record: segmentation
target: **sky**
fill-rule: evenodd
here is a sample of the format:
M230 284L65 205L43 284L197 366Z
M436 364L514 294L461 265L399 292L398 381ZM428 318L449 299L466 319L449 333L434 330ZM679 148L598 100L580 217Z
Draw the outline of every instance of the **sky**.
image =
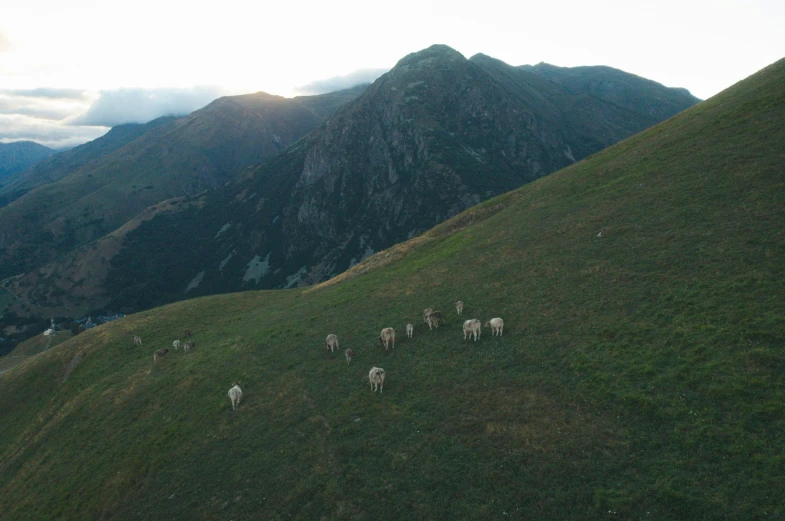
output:
M718 0L598 1L400 0L382 3L344 0L281 2L224 0L220 2L152 0L2 0L0 7L0 142L30 139L51 147L69 147L98 137L114 125L131 122L143 123L161 115L190 113L220 96L263 91L284 96L319 93L375 79L405 55L438 43L449 45L467 57L481 52L515 65L545 62L561 66L608 65L675 87L684 87L703 100L785 56L785 0L722 1Z

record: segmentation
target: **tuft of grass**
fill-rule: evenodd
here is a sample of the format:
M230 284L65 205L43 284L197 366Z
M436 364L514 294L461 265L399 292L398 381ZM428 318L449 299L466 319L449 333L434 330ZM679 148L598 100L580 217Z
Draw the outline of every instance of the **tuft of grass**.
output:
M599 519L783 519L785 400L785 167L785 61L781 61L708 101L640 135L457 218L333 283L302 290L253 292L189 300L128 317L86 332L0 376L0 511L10 519ZM463 319L504 317L505 336L494 338L486 328L479 343L462 341ZM189 327L197 344L193 353L174 352L155 365L151 353L181 337ZM350 366L341 354L327 355L322 343L329 332L358 354ZM420 319L424 307L441 308L448 320L438 331L428 331ZM365 378L373 365L386 369L385 393L372 393ZM377 345L379 329L395 326L399 339L388 354ZM244 392L242 405L234 412L225 393L238 380ZM65 383L61 383L64 367L77 355L85 356ZM413 340L402 334L407 321L417 325ZM456 316L452 303L464 300L464 316ZM133 334L143 336L143 347L132 346Z

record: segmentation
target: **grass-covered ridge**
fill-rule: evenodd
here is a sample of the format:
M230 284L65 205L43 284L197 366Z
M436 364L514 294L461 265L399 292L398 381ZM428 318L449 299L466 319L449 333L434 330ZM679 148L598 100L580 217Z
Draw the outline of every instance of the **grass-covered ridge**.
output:
M785 317L785 126L785 61L780 61L727 91L650 130L507 196L504 206L473 223L422 241L385 265L318 289L247 293L190 300L128 317L84 333L0 376L0 513L11 519L591 519L778 519L784 517ZM486 329L480 342L466 347L451 302L465 300L464 318L505 318L505 336L494 340ZM195 352L173 354L153 367L152 351L180 337L187 326L194 330ZM340 355L325 357L323 338L332 331L358 355L350 367ZM435 333L422 326L420 312L429 306L445 310L449 322ZM364 378L373 364L387 370L384 395L372 394ZM395 351L385 355L376 342L380 328L393 325L400 336ZM234 413L225 392L239 379L245 395ZM77 354L86 355L65 383L61 383L66 364ZM407 321L417 324L414 340L401 339ZM132 346L131 334L143 336L143 348Z

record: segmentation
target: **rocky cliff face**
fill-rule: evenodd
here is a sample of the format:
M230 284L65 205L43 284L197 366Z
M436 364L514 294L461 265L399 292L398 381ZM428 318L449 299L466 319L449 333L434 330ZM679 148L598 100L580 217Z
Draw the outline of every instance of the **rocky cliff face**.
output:
M648 116L589 94L572 92L559 83L482 56L470 61L446 46L435 46L403 58L393 69L301 141L256 168L246 179L185 202L182 211L167 211L142 224L125 237L123 251L145 252L138 256L116 255L105 284L116 306L145 307L185 296L243 289L285 287L316 282L333 276L373 253L415 235L481 201L553 172L649 125ZM163 242L183 237L182 246L193 254L176 260L160 252Z

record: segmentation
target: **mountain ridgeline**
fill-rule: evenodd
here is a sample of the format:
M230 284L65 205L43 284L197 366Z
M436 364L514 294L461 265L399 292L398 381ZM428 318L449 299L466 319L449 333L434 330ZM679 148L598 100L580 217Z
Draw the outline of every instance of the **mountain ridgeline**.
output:
M55 151L40 144L29 141L20 141L9 143L0 143L0 187L13 181L17 173L22 171L43 160L55 153Z
M698 102L687 93L637 78L651 93L639 110L617 104L601 90L596 94L572 88L480 54L468 60L447 46L435 46L403 58L395 67L302 140L255 168L246 178L193 199L181 201L131 230L123 239L122 252L112 258L104 289L113 307L143 308L188 296L246 289L288 287L324 281L377 252L414 236L480 202L564 167ZM170 255L170 251L188 251L189 255ZM660 117L651 116L655 106Z

